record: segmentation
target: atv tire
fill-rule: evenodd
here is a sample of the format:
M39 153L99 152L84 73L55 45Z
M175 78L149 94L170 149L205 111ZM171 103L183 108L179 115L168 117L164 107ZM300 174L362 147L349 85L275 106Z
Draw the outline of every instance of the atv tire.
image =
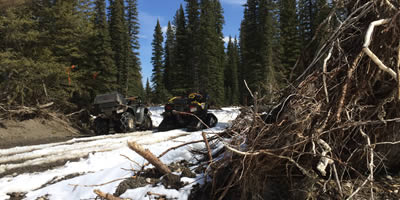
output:
M147 115L145 119L144 125L144 129L147 130L151 130L153 126L152 127L152 122L151 117Z
M205 128L204 124L199 120L196 118L194 118L187 126L187 131L193 132L191 131L197 131Z
M94 131L96 135L105 135L109 133L109 121L106 119L100 118L96 118L94 121Z
M135 121L135 119L133 115L129 112L121 113L120 124L121 122L120 129L123 133L132 132L136 130Z
M206 122L204 122L208 125L207 126L211 128L216 126L218 122L218 121L217 117L213 114L211 113L207 113Z
M174 120L169 118L164 118L161 123L160 123L158 127L158 131L167 131L177 128L177 126L175 124Z

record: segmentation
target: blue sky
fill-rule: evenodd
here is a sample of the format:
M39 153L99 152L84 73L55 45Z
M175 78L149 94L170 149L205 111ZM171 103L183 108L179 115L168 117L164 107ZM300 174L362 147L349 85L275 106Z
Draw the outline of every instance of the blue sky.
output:
M160 22L160 24L165 31L169 20L172 21L177 9L179 8L180 4L184 4L184 0L138 0L138 6L140 29L139 37L140 47L140 57L142 69L143 83L145 84L148 77L151 81L152 66L151 62L152 50L151 44L153 37L154 29L158 18ZM224 10L225 24L223 30L224 36L226 37L233 36L231 37L239 36L240 23L243 16L243 4L247 1L243 0L220 0Z

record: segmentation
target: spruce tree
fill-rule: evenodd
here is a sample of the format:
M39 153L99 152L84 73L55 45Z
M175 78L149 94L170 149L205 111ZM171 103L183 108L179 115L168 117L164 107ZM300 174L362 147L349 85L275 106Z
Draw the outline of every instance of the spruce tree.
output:
M199 29L200 9L198 0L186 0L186 6L187 24L186 28L187 40L188 45L186 54L187 60L186 73L185 71L187 81L186 79L188 89L199 92L199 55L201 54L200 49L200 45L201 41L198 33Z
M298 30L299 24L297 16L296 0L280 0L280 34L281 36L280 41L282 48L282 52L280 58L281 58L282 70L286 79L290 79L289 75L297 60L299 56L300 52L300 45L299 32Z
M238 75L238 51L236 37L233 42L230 36L229 41L227 47L227 58L226 65L224 73L225 79L224 77L225 93L225 103L229 105L237 105L239 101L239 96Z
M146 104L148 104L152 103L153 94L149 81L148 77L147 79L145 89L144 96L144 100Z
M109 34L107 21L106 16L106 5L105 0L95 0L95 9L94 22L95 34L92 41L90 46L92 51L90 59L93 63L93 67L90 73L93 76L89 79L94 79L93 83L96 91L100 93L108 91L115 90L116 73L117 73L115 65L113 58L113 54L110 43L111 39Z
M241 24L240 37L241 61L242 59L241 68L241 79L246 81L251 91L255 91L259 90L260 83L258 82L263 78L262 76L263 72L262 71L260 48L261 48L261 34L259 30L259 0L248 0L245 5L244 12L244 16ZM249 94L247 90L244 86L242 81L241 86L242 103L245 104L252 101L249 98Z
M222 30L222 26L224 23L222 8L218 0L202 0L200 3L201 12L200 13L200 25L199 34L202 42L200 48L201 55L199 56L200 70L200 87L201 92L209 94L211 97L211 101L217 105L221 105L224 101L224 66L225 57Z
M127 77L127 87L126 89L128 94L133 95L142 95L143 87L142 83L141 66L140 68L141 63L139 57L139 53L138 51L140 47L139 42L139 23L137 7L137 0L126 0L126 16L128 32L128 43L129 45L127 63L128 72Z
M174 30L170 22L168 22L166 37L164 48L164 65L163 82L165 87L168 92L172 91L173 78L174 79L173 75L175 64L175 55L174 51L176 44L175 35Z
M169 81L171 81L171 93L174 95L183 95L187 93L186 73L187 61L186 57L187 47L187 42L186 25L185 14L182 5L181 5L175 16L175 20L174 18L176 29L175 36L176 40L176 44L174 47L174 67L169 71L171 78Z
M164 72L162 59L163 53L163 49L162 45L163 41L163 35L159 21L158 19L154 31L152 45L152 54L151 61L153 65L152 75L152 79L154 91L154 103L162 103L167 97L165 89L163 82L163 70Z
M111 11L110 14L110 25L109 25L111 40L112 49L114 52L114 59L117 69L117 86L118 90L126 95L125 87L127 82L126 77L127 72L127 68L126 68L128 44L127 45L128 34L125 17L124 12L124 0L114 0L110 2Z

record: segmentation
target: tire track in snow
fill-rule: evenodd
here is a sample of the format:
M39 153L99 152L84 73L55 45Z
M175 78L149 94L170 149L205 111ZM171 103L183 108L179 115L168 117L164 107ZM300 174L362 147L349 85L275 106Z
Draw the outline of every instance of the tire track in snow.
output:
M0 177L11 174L21 172L25 173L30 172L42 171L51 168L64 165L68 161L75 161L86 157L92 153L110 151L126 147L126 143L129 141L135 141L140 144L145 145L153 144L184 136L191 133L184 132L176 133L160 132L154 133L151 131L146 131L144 132L135 132L127 134L109 135L75 139L64 142L50 144L11 148L0 151Z

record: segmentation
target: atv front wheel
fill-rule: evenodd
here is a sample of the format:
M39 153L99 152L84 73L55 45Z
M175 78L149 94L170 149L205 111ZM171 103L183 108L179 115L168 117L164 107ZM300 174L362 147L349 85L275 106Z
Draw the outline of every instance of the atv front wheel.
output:
M131 132L135 131L135 120L133 116L130 112L126 112L122 114L121 115L121 120L120 118L121 126L120 128L123 133Z
M151 130L152 128L152 121L150 116L146 116L145 120L145 124L144 129L147 130Z
M177 128L176 124L175 124L174 120L168 117L169 118L164 118L161 123L160 123L158 127L158 131L166 131Z
M213 114L211 113L207 113L207 115L206 122L207 126L211 128L216 126L218 122L218 121L217 117Z
M104 135L109 133L109 124L108 120L101 118L96 118L94 121L94 131L96 135Z

